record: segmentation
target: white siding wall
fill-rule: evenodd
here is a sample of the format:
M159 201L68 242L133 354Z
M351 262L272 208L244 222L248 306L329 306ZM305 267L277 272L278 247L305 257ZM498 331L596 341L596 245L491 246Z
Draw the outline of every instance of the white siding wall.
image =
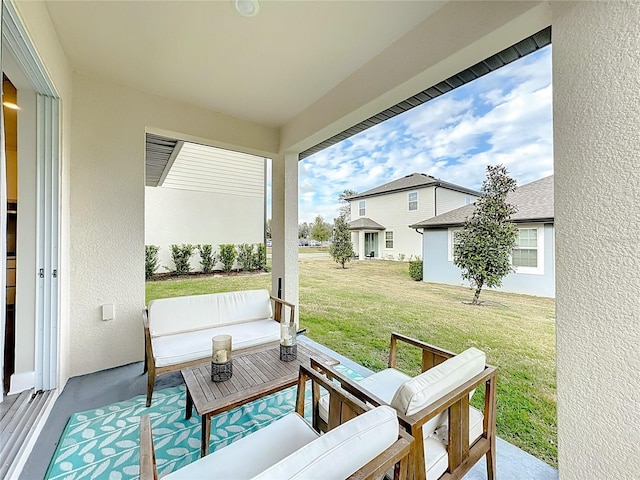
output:
M174 266L171 257L171 244L212 244L214 249L219 251L218 244L262 243L264 235L264 201L262 197L251 197L240 195L225 195L217 193L192 191L158 187L145 187L145 245L160 245L160 266L158 273L166 272L165 266L172 270ZM191 261L194 271L201 271L197 251Z
M365 216L385 227L387 231L394 231L394 249L385 249L385 231L379 231L380 249L379 258L399 260L399 255L404 255L407 261L411 255L422 257L422 236L413 229L409 228L410 225L432 217L434 213L434 194L435 186L418 189L365 198L366 204ZM440 187L437 190L437 210L440 214L465 205L465 194ZM408 194L413 191L418 191L418 210L409 211ZM359 214L359 200L351 201L351 221L362 217Z

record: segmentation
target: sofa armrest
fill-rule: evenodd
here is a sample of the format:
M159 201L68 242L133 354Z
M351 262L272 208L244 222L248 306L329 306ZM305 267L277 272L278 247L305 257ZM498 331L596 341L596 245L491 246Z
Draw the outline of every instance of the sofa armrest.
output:
M422 349L422 360L421 371L423 372L437 365L454 356L454 353L401 334L396 332L391 333L389 360L388 363L389 368L396 368L397 348L397 342L400 341L416 347Z
M290 316L289 323L295 323L295 311L296 307L294 304L273 296L270 296L270 300L274 302L274 309L273 320L280 322L282 319L283 311L283 307L285 306L289 307L290 311Z

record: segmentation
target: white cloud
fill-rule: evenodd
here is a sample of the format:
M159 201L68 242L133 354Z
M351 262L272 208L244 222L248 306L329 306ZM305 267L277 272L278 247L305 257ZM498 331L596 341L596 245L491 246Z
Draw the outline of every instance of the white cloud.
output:
M478 189L483 181L487 164L503 163L520 185L553 173L552 122L551 49L546 48L427 103L318 153L300 162L299 181L300 198L299 213L300 221L312 221L318 213L330 222L338 213L338 195L347 188L361 192L414 172L422 172L466 187Z

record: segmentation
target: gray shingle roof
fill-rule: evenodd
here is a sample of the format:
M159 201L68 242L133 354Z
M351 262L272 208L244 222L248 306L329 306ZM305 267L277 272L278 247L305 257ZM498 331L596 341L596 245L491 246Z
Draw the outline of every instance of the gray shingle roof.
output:
M402 191L410 190L432 186L438 186L465 193L478 196L479 192L461 186L446 182L426 174L418 173L413 173L401 178L352 196L347 200L351 201L369 197L381 195Z
M510 219L515 223L523 223L532 221L552 223L554 219L554 187L553 174L517 188L515 192L508 194L507 202L516 206L518 210ZM442 228L462 225L466 218L470 217L475 207L473 203L412 225L411 228Z
M352 221L348 223L349 230L385 230L385 227L370 219L371 218L363 217Z

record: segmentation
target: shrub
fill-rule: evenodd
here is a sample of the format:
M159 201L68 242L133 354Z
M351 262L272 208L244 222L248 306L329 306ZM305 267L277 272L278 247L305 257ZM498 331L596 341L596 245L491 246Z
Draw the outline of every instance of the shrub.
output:
M412 279L416 281L419 281L423 279L423 260L413 260L409 262L409 273Z
M404 253L400 253L399 255L398 253L398 257L399 261L403 262L405 259L406 255Z
M193 254L194 250L194 246L190 244L184 244L178 245L173 243L171 246L172 253L172 257L175 267L174 273L177 275L187 275L191 270L190 259Z
M231 244L220 244L219 260L223 266L223 271L226 273L230 272L233 267L237 254L235 245Z
M268 270L267 263L267 252L265 244L258 244L257 248L256 261L255 265L256 269L266 271Z
M197 248L201 259L200 263L203 273L208 274L212 273L216 262L216 256L212 248L212 244L206 244L202 245L198 245Z
M158 268L159 264L158 252L160 247L155 245L145 245L145 278L150 279L154 276Z
M255 265L257 258L254 258L254 246L251 244L247 244L246 243L238 245L237 261L240 268L245 271L251 271L255 269Z

